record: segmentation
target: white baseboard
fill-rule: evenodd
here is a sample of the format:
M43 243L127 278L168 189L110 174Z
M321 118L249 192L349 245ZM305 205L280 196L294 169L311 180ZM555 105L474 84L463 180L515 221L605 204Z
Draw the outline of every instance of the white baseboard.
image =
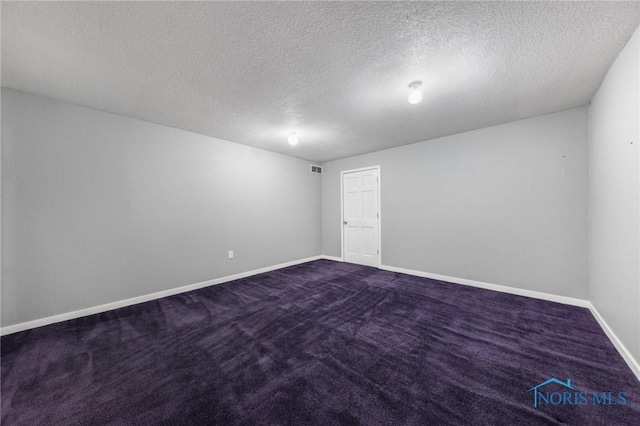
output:
M339 257L335 256L322 255L321 258L323 259L335 261L339 262L343 262L343 259Z
M395 272L443 281L485 289L506 293L534 298L570 305L588 308L591 306L590 302L587 300L529 290L494 284L460 278L441 275L419 271L384 265L381 265L380 269Z
M52 316L8 326L0 328L0 335L6 335L38 327L90 315L137 304L173 295L227 282L295 265L323 258L320 255L283 263L206 281L153 293L123 300Z
M570 305L588 308L612 343L634 374L640 381L640 365L635 359L609 326L590 301L582 299L574 298L529 290L521 289L460 278L440 275L390 266L382 265L380 269L443 281L512 294L535 298Z
M0 328L0 335L6 335L38 327L107 311L190 291L239 279L319 259L324 259L342 262L341 258L332 256L320 255L279 264L237 274L171 289L92 307ZM588 308L620 354L635 375L640 381L640 365L634 358L593 305L586 300L493 284L466 279L447 276L385 265L381 265L380 269L464 285L556 302L570 305Z
M620 340L594 306L589 302L589 309L603 330L627 364L639 380L640 382L640 365L637 360L635 360L631 353Z

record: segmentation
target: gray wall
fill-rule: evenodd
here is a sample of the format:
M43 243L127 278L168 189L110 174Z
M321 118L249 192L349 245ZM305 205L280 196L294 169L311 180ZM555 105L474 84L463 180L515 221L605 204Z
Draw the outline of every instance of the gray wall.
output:
M221 140L19 92L2 89L2 322L5 326L173 288L320 254L321 250L321 178L309 172L309 162ZM235 250L236 259L227 260L227 250Z
M340 171L379 164L381 168L382 264L449 276L585 299L587 294L587 110L578 108L369 154L325 163L322 185L323 231L323 255L341 256L340 229Z
M640 363L640 151L640 30L637 30L611 67L589 108L590 185L589 221L590 249L589 276L589 292L590 300L635 359Z

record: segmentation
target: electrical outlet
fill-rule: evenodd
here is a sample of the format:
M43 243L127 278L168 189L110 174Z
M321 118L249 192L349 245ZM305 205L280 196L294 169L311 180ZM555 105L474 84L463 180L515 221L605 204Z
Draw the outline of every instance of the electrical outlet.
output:
M234 252L232 251L228 251L228 257L229 259L233 259L234 257Z

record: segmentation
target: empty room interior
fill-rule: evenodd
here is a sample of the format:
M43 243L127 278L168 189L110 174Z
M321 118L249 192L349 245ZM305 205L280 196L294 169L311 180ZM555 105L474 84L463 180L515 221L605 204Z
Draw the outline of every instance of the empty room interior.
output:
M640 417L640 2L1 2L1 424L6 425L544 425L639 425Z

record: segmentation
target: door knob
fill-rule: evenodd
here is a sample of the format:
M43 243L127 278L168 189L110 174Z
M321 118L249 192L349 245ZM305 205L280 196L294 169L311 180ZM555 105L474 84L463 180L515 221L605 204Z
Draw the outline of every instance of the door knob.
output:
M347 225L347 221L346 220L342 222L344 223L342 224Z

